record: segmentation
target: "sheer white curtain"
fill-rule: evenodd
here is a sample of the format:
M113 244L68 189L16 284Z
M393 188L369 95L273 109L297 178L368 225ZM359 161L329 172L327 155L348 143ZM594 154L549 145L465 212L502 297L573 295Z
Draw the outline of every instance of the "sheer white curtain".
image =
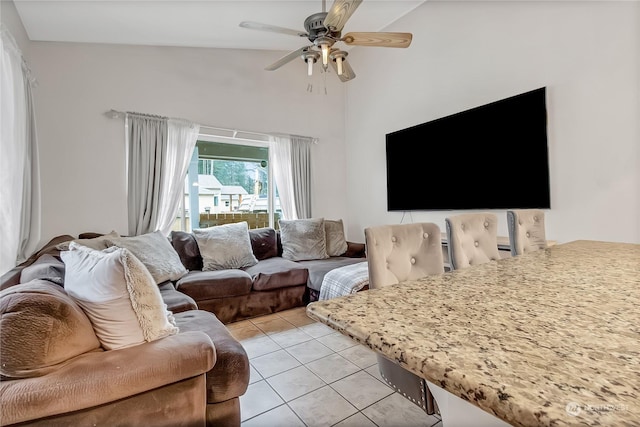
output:
M277 188L284 219L290 220L298 218L295 206L295 200L291 162L291 138L288 136L271 136L270 141L269 156Z
M283 211L283 218L288 219L311 218L311 146L315 139L309 137L288 135L271 136L269 153L280 200L280 204Z
M182 119L168 119L168 132L166 156L163 167L167 173L163 173L162 193L157 227L165 235L169 235L182 199L184 195L184 184L190 160L196 144L200 129L200 125Z
M128 201L129 235L139 235L159 230L165 234L169 233L178 208L180 199L184 190L184 181L189 161L194 148L199 130L199 125L178 119L132 113L127 113L126 119L128 156Z
M0 193L0 275L23 261L35 251L40 237L40 183L37 138L31 88L32 80L29 70L15 41L6 28L0 27L1 38L0 111Z

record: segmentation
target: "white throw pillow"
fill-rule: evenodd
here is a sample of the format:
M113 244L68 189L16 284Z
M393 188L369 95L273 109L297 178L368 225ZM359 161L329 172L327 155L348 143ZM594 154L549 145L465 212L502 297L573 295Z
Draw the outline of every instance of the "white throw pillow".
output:
M332 256L339 256L343 254L347 251L348 247L344 232L344 228L342 219L336 220L325 220L326 246L327 255Z
M159 290L147 269L127 248L110 248L99 251L71 242L69 251L62 252L61 257L65 264L65 290L78 304L89 318L100 343L107 350L122 348L156 340L178 332L174 317L163 301Z
M114 237L106 239L105 242L110 246L115 246L128 249L146 266L154 279L156 284L160 284L169 280L176 281L183 277L188 271L182 263L178 255L167 238L159 231L131 237Z
M241 222L221 225L203 229L194 229L193 233L196 239L203 261L203 271L207 271L229 269L236 269L253 266L259 262L253 254L249 233L247 221Z
M326 250L326 238L324 222L323 218L310 219L286 220L279 220L281 239L283 250L282 258L294 261L325 259L329 257Z

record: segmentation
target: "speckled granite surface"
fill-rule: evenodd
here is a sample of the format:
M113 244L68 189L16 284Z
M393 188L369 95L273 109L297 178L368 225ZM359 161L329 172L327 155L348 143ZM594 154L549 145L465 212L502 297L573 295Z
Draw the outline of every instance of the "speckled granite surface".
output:
M510 423L519 426L567 426L571 425L640 426L640 245L589 241L575 241L524 255L376 290L309 304L307 314L398 362L415 373Z

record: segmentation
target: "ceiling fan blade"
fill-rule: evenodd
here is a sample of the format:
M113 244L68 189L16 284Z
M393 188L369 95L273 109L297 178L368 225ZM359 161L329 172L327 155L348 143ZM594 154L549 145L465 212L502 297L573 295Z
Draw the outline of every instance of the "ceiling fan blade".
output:
M342 82L346 82L355 79L356 75L349 63L343 58L342 65L342 75L338 74L337 66L336 61L330 61L332 66L338 77Z
M310 48L310 46L306 46L291 52L272 64L266 67L265 70L272 71L277 69L289 62L302 55L306 51Z
M308 37L308 34L302 31L295 30L287 28L270 25L256 22L248 21L244 21L239 24L240 27L250 29L264 31L272 32L290 35L301 37Z
M385 32L349 32L342 39L347 45L387 47L406 48L411 44L412 38L412 33Z
M332 6L324 20L324 25L325 27L334 31L341 31L347 21L362 2L362 0L335 0Z

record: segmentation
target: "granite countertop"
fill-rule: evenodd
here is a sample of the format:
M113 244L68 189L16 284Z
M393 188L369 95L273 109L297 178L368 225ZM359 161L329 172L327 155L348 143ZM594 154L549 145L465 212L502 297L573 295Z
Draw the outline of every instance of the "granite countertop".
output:
M575 241L519 256L357 294L308 304L307 314L396 361L414 373L515 426L564 426L575 425L640 426L640 245L591 241Z

